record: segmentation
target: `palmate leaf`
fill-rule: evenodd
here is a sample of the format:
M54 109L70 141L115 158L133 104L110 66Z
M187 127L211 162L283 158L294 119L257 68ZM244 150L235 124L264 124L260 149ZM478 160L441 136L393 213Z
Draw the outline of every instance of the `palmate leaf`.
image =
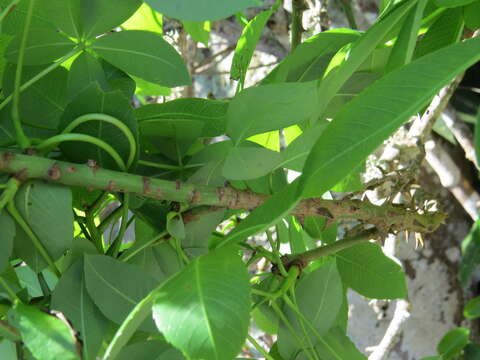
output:
M141 0L50 0L48 1L42 1L41 6L38 6L38 11L42 18L47 20L72 37L90 39L109 31L122 23L135 13L135 12L142 3Z
M153 314L156 325L164 336L166 340L192 359L206 359L217 360L232 359L239 351L246 338L249 321L250 303L250 292L249 277L245 266L239 257L231 247L226 247L194 259L186 268L172 278L159 289L153 308Z
M220 2L215 0L177 0L174 2L159 0L146 0L145 2L157 11L170 17L181 20L201 22L208 20L218 20L227 17L240 11L248 7L259 5L261 2L254 0L225 0Z
M126 30L107 35L94 41L91 48L102 57L109 62L126 72L150 82L169 87L185 85L189 85L191 81L188 71L182 59L172 46L165 41L160 34L147 31L135 30Z
M401 125L422 108L441 87L447 83L455 76L480 59L480 39L472 39L461 43L455 44L423 57L387 75L373 84L348 103L320 136L307 159L303 172L299 189L304 197L310 197L319 196L332 187L358 165Z

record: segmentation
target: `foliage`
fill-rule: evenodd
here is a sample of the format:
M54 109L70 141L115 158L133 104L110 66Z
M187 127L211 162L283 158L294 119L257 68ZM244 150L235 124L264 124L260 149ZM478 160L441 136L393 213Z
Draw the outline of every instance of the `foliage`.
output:
M391 299L408 297L402 268L383 254L381 247L368 241L398 230L433 231L443 217L398 207L406 225L401 230L389 220L391 208L356 202L336 214L314 204L331 191L362 191L358 177L367 157L403 124L422 111L439 89L480 59L480 39L461 39L464 27L476 30L479 1L419 0L386 1L380 18L366 33L344 28L323 32L298 45L259 85L244 89L249 62L268 19L281 6L279 1L247 22L236 47L230 75L239 81L238 93L231 99L182 98L162 103L143 104L146 97L169 94L171 88L191 85L189 69L174 45L163 34L164 16L179 20L194 40L207 44L211 23L260 4L253 0L181 0L173 1L147 0L0 0L2 97L0 104L0 357L34 359L235 359L245 343L251 319L279 337L269 354L249 337L249 341L268 359L366 359L346 335L347 303L345 292L348 287L369 298ZM463 328L447 334L437 348L444 358L475 350ZM351 214L366 206L377 220L362 219L361 230L336 241L337 221L356 218ZM478 230L475 226L467 245L462 275L466 282L478 260ZM246 266L263 258L273 265L268 273L252 274ZM246 238L265 231L271 246L251 247ZM478 299L466 306L466 317L479 317ZM279 138L296 134L285 149L268 141ZM300 177L289 184L285 169L300 171ZM290 247L290 254L279 253L281 241ZM446 34L438 24L453 23Z

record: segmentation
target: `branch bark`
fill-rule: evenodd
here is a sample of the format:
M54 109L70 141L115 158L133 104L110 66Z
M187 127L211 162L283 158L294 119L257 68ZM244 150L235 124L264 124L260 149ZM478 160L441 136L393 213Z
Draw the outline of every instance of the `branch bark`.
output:
M266 200L267 196L245 191L237 190L231 187L211 187L180 182L163 180L126 173L103 169L94 164L83 165L34 156L24 155L7 152L0 152L0 172L14 174L18 180L23 181L30 179L42 179L71 186L81 186L91 190L99 189L111 192L131 193L144 197L186 203L193 206L206 205L216 207L251 210L257 207ZM407 231L424 233L433 231L445 220L445 214L438 212L420 214L401 205L387 204L380 206L374 205L367 201L353 200L325 200L316 198L301 201L291 214L299 216L323 216L332 221L349 219L372 224L383 234L390 232Z

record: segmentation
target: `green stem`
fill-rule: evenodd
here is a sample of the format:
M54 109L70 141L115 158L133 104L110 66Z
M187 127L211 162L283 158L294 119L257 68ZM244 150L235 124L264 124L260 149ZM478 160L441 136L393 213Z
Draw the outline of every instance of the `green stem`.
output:
M4 19L13 9L20 1L21 0L12 0L10 4L4 9L0 15L0 24L2 23Z
M379 235L377 228L373 228L364 231L354 236L337 241L330 244L313 249L302 253L286 256L284 262L287 267L292 264L301 264L305 265L311 262L320 258L334 254L340 251L351 247L361 243L369 241L370 239Z
M257 351L258 351L264 356L266 360L276 360L271 356L270 356L268 352L263 349L263 347L249 334L247 334L247 338L250 343L254 346Z
M106 114L96 113L90 113L78 117L70 123L67 126L62 132L62 134L70 133L74 129L80 125L86 122L91 121L97 121L106 122L111 124L118 128L126 137L130 147L130 151L126 166L129 169L135 159L137 145L134 136L131 131L123 122L116 118L112 116Z
M204 164L195 164L180 166L176 165L164 164L157 163L150 161L143 160L139 160L138 163L140 165L156 168L168 170L180 170L192 168L200 167Z
M302 34L304 31L302 23L303 13L306 8L305 4L305 0L292 0L292 11L291 34L291 52L293 52L296 48L302 41Z
M0 286L2 286L6 291L14 303L16 301L21 302L17 295L9 285L7 281L1 276L0 277Z
M272 236L271 232L267 229L266 232L267 238L270 245L272 249L272 253L274 254L276 262L282 276L287 277L288 273L281 259L281 256L275 243Z
M15 174L19 173L23 178L34 179L42 179L70 186L78 186L91 189L99 189L110 192L133 193L141 197L178 202L197 206L202 205L234 209L254 209L264 202L267 196L246 191L237 190L231 187L214 187L170 181L121 172L45 158L0 151L0 172ZM333 220L354 220L366 223L375 218L375 225L387 231L405 231L427 233L435 230L445 220L445 214L438 212L419 214L415 211L396 205L387 204L380 206L374 205L367 201L355 200L341 200L307 199L302 201L292 210L291 214L301 216L327 216Z
M51 137L45 140L35 148L40 152L44 151L48 152L63 142L77 141L90 143L95 145L106 151L112 158L116 163L118 167L124 171L126 171L126 166L123 160L115 149L111 146L102 140L92 136L84 134L70 133L66 134L62 134Z
M113 222L117 222L116 221L121 215L123 210L123 206L119 206L113 211L108 214L103 221L99 224L98 229L99 233L103 234L108 226Z
M11 201L12 201L19 187L20 183L18 180L14 178L10 178L6 185L5 189L0 196L0 213L1 213L4 207Z
M358 27L355 19L353 10L352 5L352 0L339 0L340 3L343 9L350 27L352 29L358 29Z
M78 54L82 49L77 47L75 48L57 61L46 68L20 86L20 93L25 90L45 76L58 67L67 60ZM13 98L13 94L8 95L0 105L0 111L4 108L11 102Z
M46 262L57 277L61 278L61 273L55 264L53 259L45 248L44 246L23 218L14 205L13 201L10 201L7 206L7 210L8 210L10 214L18 224L31 240L34 246Z
M22 127L19 110L20 92L22 74L25 52L31 21L35 4L35 0L30 0L25 19L24 27L20 43L14 83L12 109L12 119L16 134L16 139L18 144L22 150L23 150L31 146L30 141L25 134Z

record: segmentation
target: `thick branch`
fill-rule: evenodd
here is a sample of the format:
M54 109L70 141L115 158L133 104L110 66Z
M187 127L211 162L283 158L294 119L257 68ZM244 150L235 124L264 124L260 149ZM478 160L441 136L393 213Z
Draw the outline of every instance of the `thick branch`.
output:
M91 164L83 165L53 160L46 158L16 154L5 152L0 152L0 172L14 174L18 180L37 179L42 179L71 186L81 186L91 190L98 189L115 192L133 193L140 196L161 200L181 202L196 206L203 205L226 208L251 210L259 206L266 199L265 195L256 194L249 191L242 191L229 187L211 187L157 179L126 173L103 169ZM307 199L299 203L291 214L299 216L324 216L329 220L338 220L347 219L370 223L374 225L383 233L400 231L427 232L434 231L443 221L445 217L443 213L431 213L421 214L398 205L389 204L378 206L359 200L345 200L337 201L318 199Z

